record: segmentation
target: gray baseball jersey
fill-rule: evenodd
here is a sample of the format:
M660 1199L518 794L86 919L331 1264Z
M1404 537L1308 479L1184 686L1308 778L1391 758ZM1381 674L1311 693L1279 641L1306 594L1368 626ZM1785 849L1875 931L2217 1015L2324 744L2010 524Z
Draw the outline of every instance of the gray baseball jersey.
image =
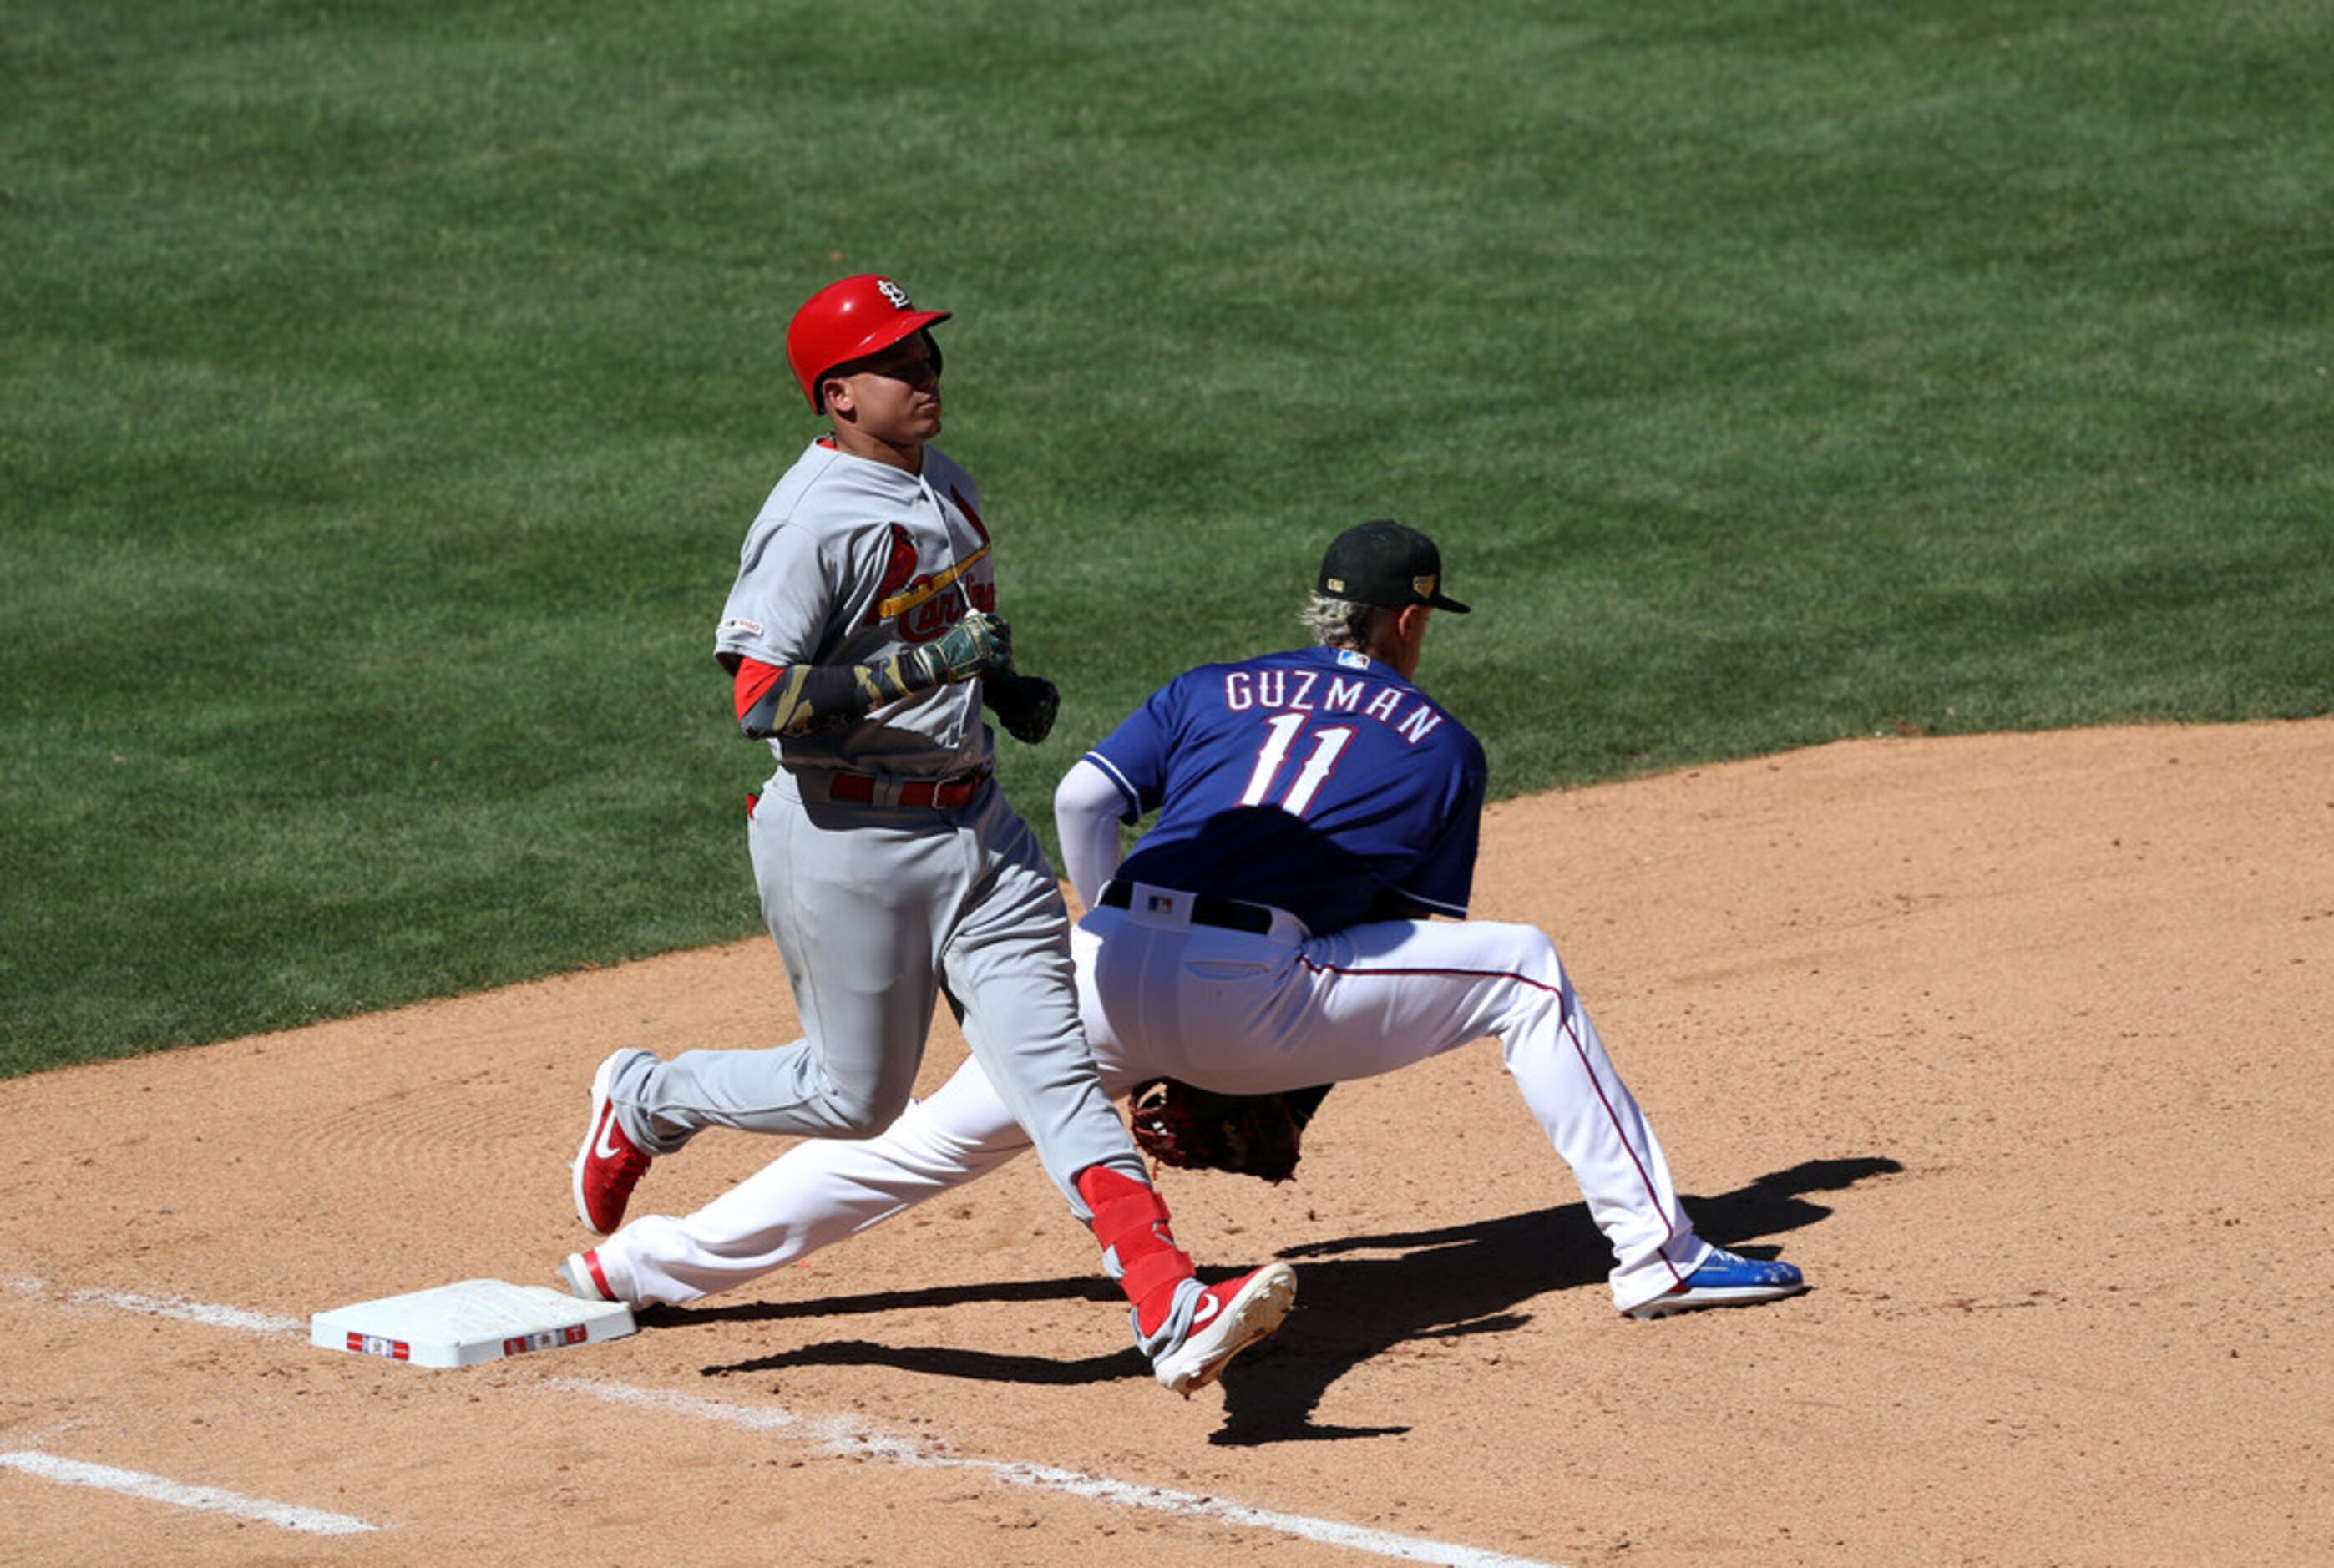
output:
M739 572L717 629L716 653L749 657L773 666L863 664L937 638L970 611L995 608L994 571L977 488L964 470L935 448L925 447L921 475L843 454L823 441L813 443L772 491L743 542ZM774 738L769 744L788 768L837 768L921 778L969 773L990 759L990 739L981 718L979 682L936 687L850 728Z
M845 727L773 740L780 765L749 819L748 840L766 920L786 966L805 1038L772 1050L692 1050L662 1063L644 1052L625 1061L610 1085L625 1133L650 1154L670 1153L707 1125L808 1137L865 1137L907 1105L942 985L960 1009L968 1044L1076 1215L1089 1217L1075 1178L1095 1164L1143 1175L1144 1164L1101 1086L1079 1022L1065 901L1036 837L980 772L993 755L976 680L941 687L882 708ZM864 663L938 637L969 611L994 609L993 564L974 485L959 467L928 446L914 475L818 444L805 451L773 491L748 533L716 639L717 652L775 665ZM937 805L892 804L882 784L977 777ZM852 797L834 793L846 774L878 784Z

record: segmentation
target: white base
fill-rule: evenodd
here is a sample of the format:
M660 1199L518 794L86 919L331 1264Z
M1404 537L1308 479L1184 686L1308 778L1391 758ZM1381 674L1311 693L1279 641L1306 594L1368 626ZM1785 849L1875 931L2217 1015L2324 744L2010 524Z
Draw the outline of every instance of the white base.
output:
M636 1332L631 1309L622 1303L586 1302L549 1287L524 1286L492 1279L475 1279L315 1313L311 1318L311 1345L436 1367L467 1366L537 1351L612 1339Z

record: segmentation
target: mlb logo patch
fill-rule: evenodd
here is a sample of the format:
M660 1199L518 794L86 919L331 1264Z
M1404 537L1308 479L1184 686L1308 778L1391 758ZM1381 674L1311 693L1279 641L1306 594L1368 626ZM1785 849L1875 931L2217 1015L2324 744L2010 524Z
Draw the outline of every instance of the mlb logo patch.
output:
M1153 893L1146 897L1146 911L1155 914L1168 915L1173 912L1175 901L1172 896Z
M1344 668L1358 670L1367 669L1372 662L1368 657L1357 651L1350 649L1340 649L1337 655L1337 663Z

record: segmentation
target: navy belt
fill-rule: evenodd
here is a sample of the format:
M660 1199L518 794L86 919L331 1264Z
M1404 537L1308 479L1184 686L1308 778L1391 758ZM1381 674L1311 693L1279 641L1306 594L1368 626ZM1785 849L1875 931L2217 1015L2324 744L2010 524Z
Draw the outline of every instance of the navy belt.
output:
M1270 934L1274 921L1273 913L1263 906L1202 894L1178 894L1188 900L1191 923L1262 935ZM1113 880L1105 884L1097 899L1098 906L1125 909L1131 909L1132 887L1124 881Z

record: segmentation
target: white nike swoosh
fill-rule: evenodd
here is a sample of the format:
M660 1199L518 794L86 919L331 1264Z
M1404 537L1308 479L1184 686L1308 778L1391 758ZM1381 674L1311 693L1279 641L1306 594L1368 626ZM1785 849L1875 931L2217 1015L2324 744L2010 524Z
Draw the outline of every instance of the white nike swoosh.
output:
M1203 1294L1200 1303L1195 1312L1191 1327L1195 1329L1211 1321L1220 1312L1220 1303L1218 1298L1211 1294Z
M603 1159L615 1159L622 1157L622 1150L611 1144L611 1137L616 1127L615 1114L612 1105L603 1119L594 1151L596 1157Z

